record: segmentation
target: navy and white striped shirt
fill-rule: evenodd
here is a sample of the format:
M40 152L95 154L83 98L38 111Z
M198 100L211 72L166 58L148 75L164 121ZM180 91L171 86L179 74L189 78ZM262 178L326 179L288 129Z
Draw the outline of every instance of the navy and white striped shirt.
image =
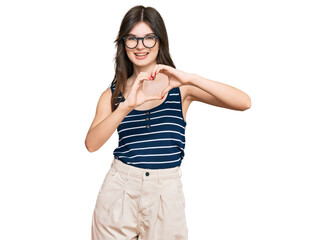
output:
M185 140L185 129L187 124L184 120L182 110L182 103L180 89L177 87L170 90L166 98L163 103L149 110L139 110L133 109L123 120L117 128L119 138L118 147L114 150L113 154L115 158L120 160L125 163L139 168L158 169L172 168L180 165L184 156ZM122 98L121 102L126 101L121 92L117 98ZM112 94L115 86L111 86Z

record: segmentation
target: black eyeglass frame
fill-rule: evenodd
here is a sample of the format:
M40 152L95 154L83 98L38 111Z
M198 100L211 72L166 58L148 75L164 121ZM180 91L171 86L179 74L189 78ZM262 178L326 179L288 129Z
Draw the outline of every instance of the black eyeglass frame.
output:
M126 35L128 36L124 36L123 39L124 43L127 48L132 49L136 48L138 46L139 40L140 39L142 40L142 44L147 48L152 48L156 45L157 41L157 40L159 37L155 35L148 35L144 37L137 37L133 36L135 38L136 38L137 42L136 46L132 48L128 47L126 43L126 38L130 36L131 36L133 35ZM155 38L155 42L153 46L151 47L147 47L144 43L144 39L149 36L153 37Z

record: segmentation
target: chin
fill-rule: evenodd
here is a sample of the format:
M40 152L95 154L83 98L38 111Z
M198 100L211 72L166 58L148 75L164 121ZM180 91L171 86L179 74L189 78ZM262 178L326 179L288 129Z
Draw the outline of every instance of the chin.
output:
M133 59L133 64L139 66L145 66L150 64L156 61L155 60L155 59L148 60L144 61L135 59L134 61Z

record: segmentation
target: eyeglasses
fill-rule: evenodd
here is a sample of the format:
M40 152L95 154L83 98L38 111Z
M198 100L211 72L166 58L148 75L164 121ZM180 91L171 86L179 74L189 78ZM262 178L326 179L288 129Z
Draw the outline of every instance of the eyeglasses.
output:
M146 48L153 48L157 42L158 36L153 35L150 35L143 37L127 36L123 37L124 42L127 48L128 47L129 49L133 49L138 46L139 39L141 39L143 44Z

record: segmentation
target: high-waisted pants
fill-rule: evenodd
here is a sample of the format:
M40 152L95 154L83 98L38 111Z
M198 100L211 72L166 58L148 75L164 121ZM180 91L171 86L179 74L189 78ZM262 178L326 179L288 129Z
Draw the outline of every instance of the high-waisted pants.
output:
M163 169L146 169L128 165L117 159L113 159L113 161L100 188L92 217L92 226L91 230L92 240L188 240L188 231L185 212L185 201L181 179L182 172L179 166L173 168Z

